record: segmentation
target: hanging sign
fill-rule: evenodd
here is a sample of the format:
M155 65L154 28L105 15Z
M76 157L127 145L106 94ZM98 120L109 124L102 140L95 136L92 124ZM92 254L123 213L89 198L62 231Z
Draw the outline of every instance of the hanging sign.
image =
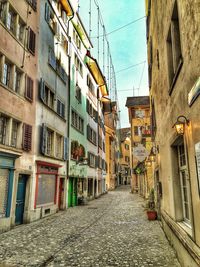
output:
M134 157L135 157L141 162L145 160L145 159L149 154L148 150L141 144L140 143L137 147L133 148L133 153Z

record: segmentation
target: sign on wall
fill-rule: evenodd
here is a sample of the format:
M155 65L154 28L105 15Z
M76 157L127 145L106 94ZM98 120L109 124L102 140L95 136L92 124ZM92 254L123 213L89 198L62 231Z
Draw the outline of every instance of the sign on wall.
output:
M199 194L200 192L200 142L196 143L198 144L195 144L195 149L196 159L197 173L198 180Z
M200 77L199 77L192 88L188 94L188 105L190 106L194 103L196 99L200 94Z
M135 157L141 162L145 160L145 159L149 154L148 150L141 144L140 143L137 147L133 148L133 153L134 157Z

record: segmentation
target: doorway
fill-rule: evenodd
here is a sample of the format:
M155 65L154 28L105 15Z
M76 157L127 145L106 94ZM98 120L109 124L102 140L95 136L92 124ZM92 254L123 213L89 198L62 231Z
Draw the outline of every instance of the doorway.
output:
M60 178L59 189L59 210L63 210L64 208L64 183L65 179L64 178Z
M19 174L18 182L17 193L16 203L15 216L15 224L22 224L23 222L24 208L25 204L26 188L27 176L25 175Z
M77 205L77 179L73 177L70 177L69 180L68 195L68 207L78 206Z

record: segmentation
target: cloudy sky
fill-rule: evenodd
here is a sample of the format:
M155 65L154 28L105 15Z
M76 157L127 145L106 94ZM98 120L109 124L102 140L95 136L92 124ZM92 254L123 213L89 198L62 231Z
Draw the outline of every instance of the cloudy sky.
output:
M96 0L100 7L101 15L103 19L106 31L108 33L136 20L139 20L122 29L107 35L109 41L113 64L115 69L116 74L118 98L121 112L121 127L129 127L127 108L125 106L127 96L133 96L133 88L135 88L134 93L135 96L140 95L148 95L148 89L147 64L142 62L146 61L146 33L145 29L146 25L145 18L145 5L144 0ZM92 27L91 38L93 44L95 48L92 53L97 59L97 38L93 38L97 36L98 20L97 9L95 5L95 0L91 0L92 5L91 12L91 23ZM90 0L79 0L80 9L79 10L82 20L88 32L89 32L89 16L88 12L90 3ZM99 40L100 48L100 56L101 60L100 65L102 65L103 41L102 36ZM103 32L103 29L100 23L100 36ZM129 67L138 63L142 63L130 69ZM106 64L106 57L105 55L105 66ZM105 48L105 53L107 53Z

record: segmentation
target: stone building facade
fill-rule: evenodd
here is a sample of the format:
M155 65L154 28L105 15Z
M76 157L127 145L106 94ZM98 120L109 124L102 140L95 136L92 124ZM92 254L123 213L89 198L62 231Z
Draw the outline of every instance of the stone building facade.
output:
M200 100L199 96L200 88L199 84L200 68L199 58L200 54L199 40L200 36L199 26L200 20L200 5L198 0L190 1L182 0L158 1L146 1L147 21L147 40L148 48L149 80L151 107L152 126L154 142L159 148L155 165L154 174L156 180L157 188L158 203L161 208L161 218L164 230L170 241L176 250L182 266L200 266L200 215L199 211L200 205L200 175L199 149L200 135L200 123L199 114ZM175 124L178 120L184 127L182 134L177 134Z
M35 117L36 95L37 82L38 36L38 6L36 1L29 2L27 1L14 1L0 1L0 34L1 38L0 51L0 231L8 229L14 225L29 221L31 201L31 196L33 188L34 172L35 137Z

